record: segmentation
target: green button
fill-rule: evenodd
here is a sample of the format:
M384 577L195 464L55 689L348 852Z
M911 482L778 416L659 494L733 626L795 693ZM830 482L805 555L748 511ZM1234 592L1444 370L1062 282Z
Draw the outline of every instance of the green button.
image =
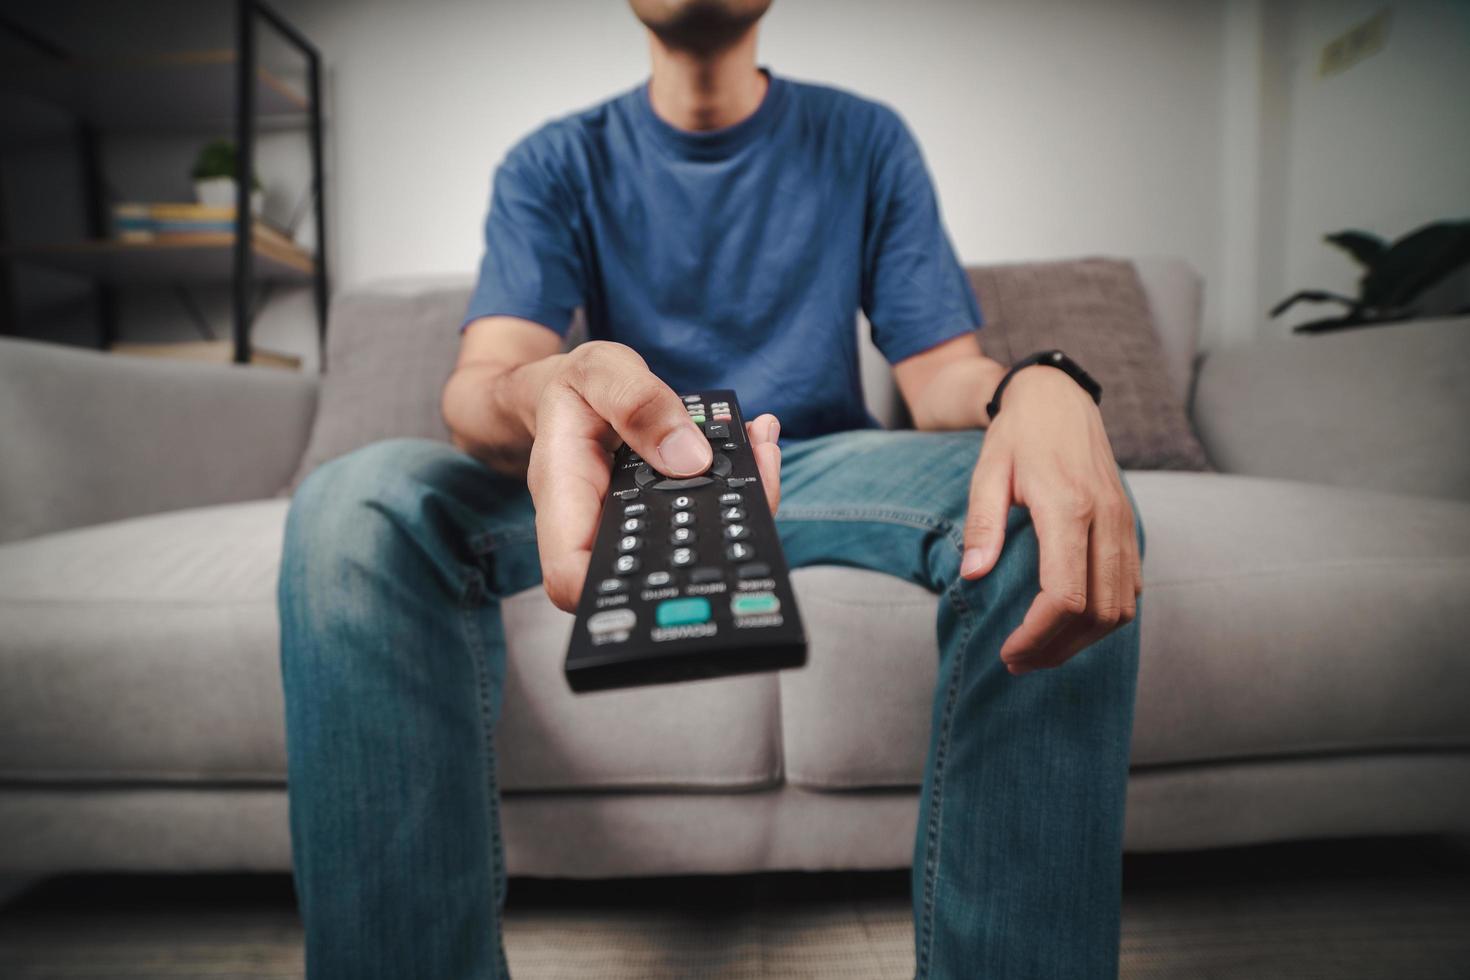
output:
M692 421L697 424L703 424L706 420L706 416L700 414L696 415L692 415L691 418Z
M779 610L780 606L778 598L772 593L750 593L733 596L731 600L731 610L733 615L737 616L756 615L773 613Z
M702 597L685 598L665 600L658 605L655 616L658 627L665 627L704 623L710 619L711 609L709 601Z

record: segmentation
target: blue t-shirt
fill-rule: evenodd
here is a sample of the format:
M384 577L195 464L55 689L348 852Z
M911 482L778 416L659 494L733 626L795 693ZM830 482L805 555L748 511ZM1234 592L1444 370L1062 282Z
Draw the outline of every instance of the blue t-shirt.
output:
M525 318L565 335L576 307L584 308L590 337L628 344L674 389L735 388L747 419L767 410L782 419L782 436L801 438L876 424L863 405L857 353L856 313L860 305L872 325L875 343L893 363L980 326L980 311L941 223L936 197L916 143L895 111L842 91L772 77L758 111L732 127L697 134L672 127L654 113L644 85L595 107L547 124L514 147L496 171L485 233L486 252L465 322L493 314Z

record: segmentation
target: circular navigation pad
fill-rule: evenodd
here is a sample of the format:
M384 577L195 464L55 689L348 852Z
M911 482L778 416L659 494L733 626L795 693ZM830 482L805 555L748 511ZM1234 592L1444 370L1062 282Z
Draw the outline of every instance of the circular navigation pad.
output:
M724 478L730 474L732 467L729 457L716 451L711 467L706 474L682 479L668 478L659 473L645 462L638 467L634 475L636 485L641 488L668 491L691 489L708 485L715 482L715 478Z

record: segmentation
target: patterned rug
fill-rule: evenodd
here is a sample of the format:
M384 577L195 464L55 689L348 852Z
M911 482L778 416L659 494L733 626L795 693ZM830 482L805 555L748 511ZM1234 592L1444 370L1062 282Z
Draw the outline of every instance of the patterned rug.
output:
M1409 980L1470 979L1470 869L1457 854L1431 841L1295 845L1213 853L1128 859L1121 975L1129 980L1287 980L1398 978ZM913 959L906 874L778 875L615 882L514 881L506 924L507 951L514 975L521 980L659 980L675 978L855 980L912 976ZM285 876L89 876L55 880L33 888L0 911L0 976L12 980L43 978L207 978L229 980L301 977L301 931Z

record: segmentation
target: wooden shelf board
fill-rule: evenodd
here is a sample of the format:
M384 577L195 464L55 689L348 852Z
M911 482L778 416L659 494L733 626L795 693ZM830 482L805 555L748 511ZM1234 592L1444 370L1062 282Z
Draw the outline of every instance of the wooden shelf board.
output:
M71 112L106 131L184 131L221 127L234 132L236 56L232 50L213 50L129 60L55 62L29 59L0 67L0 91L29 96ZM308 100L285 78L264 68L256 69L256 111L264 125L274 128L293 122L303 125L307 119Z
M169 282L222 282L232 279L234 234L226 232L170 236L146 242L126 242L114 240L95 240L0 249L0 254L17 262L29 262L114 283ZM255 278L260 281L309 282L316 268L313 256L298 247L265 241L258 237L254 240Z

